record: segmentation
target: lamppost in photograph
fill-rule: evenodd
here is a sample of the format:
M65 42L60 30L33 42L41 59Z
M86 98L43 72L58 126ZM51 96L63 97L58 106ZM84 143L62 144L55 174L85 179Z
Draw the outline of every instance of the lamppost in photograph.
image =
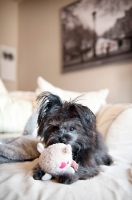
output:
M92 14L93 22L93 57L96 57L96 12L95 10Z

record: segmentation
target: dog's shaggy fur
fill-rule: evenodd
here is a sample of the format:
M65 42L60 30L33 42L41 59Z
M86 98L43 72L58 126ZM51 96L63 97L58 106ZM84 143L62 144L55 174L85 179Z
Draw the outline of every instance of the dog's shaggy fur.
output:
M95 176L99 174L100 169L99 165L109 165L113 162L111 158L108 154L108 151L99 132L96 129L96 120L95 116L89 108L82 105L76 103L76 100L68 102L64 102L57 96L50 93L43 93L37 97L40 104L39 106L38 125L38 134L42 139L47 148L50 145L57 143L61 143L70 144L72 147L73 158L79 165L78 171L74 174L68 174L68 173L55 177L60 183L69 184L73 183L79 179L87 179ZM34 179L41 179L44 173L41 170L38 165L34 170Z

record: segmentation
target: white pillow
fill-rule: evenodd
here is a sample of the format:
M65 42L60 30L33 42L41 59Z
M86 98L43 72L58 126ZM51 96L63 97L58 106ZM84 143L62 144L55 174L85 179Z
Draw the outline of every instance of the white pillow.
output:
M30 102L23 100L19 100L11 98L9 95L0 95L0 132L19 132L23 131L26 123L32 113L32 105Z
M4 84L1 79L0 77L0 94L8 94L8 92Z
M81 95L82 95L77 102L82 104L90 108L93 112L95 114L100 110L101 106L106 104L106 99L109 93L109 90L107 89L97 91L80 93L79 92L67 91L54 86L50 83L45 80L41 77L38 77L37 81L38 87L36 91L37 95L41 93L42 92L47 91L57 95L60 96L61 99L67 101L72 100Z
M107 133L109 128L117 117L126 109L130 107L130 104L108 104L104 106L102 106L102 107L96 116L97 124L97 128L104 138L106 137Z
M132 151L132 104L131 106L129 105L125 110L118 115L109 128L106 137L106 143L111 150L120 150L118 151L123 152L127 151L131 153Z

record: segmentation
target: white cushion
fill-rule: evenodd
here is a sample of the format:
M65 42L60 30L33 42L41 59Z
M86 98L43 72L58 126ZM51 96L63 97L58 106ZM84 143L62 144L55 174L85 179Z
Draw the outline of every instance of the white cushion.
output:
M0 94L8 94L8 92L2 80L1 79L0 77Z
M0 95L0 132L19 132L23 131L26 123L28 119L32 113L32 105L30 102L23 100L19 100L11 98L9 95Z
M25 100L31 102L29 103L33 103L32 104L35 108L36 104L36 96L35 92L29 91L12 91L10 92L9 93L10 97L16 99L21 100Z
M122 112L118 115L109 128L107 133L106 136L106 143L111 150L116 150L121 152L125 152L126 151L131 153L132 151L132 106L130 106L127 108Z
M67 101L75 99L77 97L81 96L77 102L78 103L80 103L90 108L93 112L95 114L100 110L101 106L106 104L106 99L109 93L109 90L107 89L100 90L98 91L87 92L82 93L70 91L67 91L54 86L41 77L38 77L37 81L38 87L36 91L36 93L37 95L41 93L42 92L47 91L57 95L63 100L65 100Z
M131 106L130 104L108 104L104 106L102 106L100 110L96 116L97 124L97 128L99 131L103 136L105 139L108 130L111 125L114 121L123 111Z

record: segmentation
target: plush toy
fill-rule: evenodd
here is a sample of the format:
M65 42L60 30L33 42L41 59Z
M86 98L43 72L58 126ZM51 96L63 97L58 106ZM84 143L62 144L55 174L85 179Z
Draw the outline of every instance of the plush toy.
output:
M72 158L72 149L70 144L66 145L62 143L59 143L48 146L50 147L44 148L44 146L40 143L38 143L37 148L40 153L39 162L40 167L45 173L45 174L42 178L42 180L50 180L52 177L53 176L65 173L66 172L71 173L75 173L75 169L76 171L78 169L78 165Z

